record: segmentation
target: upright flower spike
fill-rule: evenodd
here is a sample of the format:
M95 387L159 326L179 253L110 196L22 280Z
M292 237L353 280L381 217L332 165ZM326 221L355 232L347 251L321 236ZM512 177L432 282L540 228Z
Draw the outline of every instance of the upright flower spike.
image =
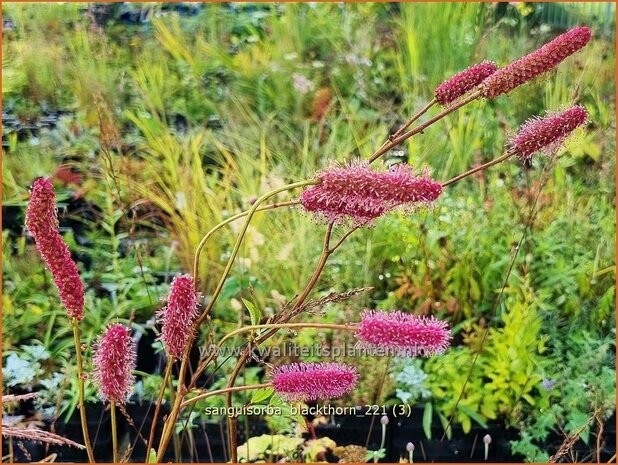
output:
M93 361L94 367L93 378L99 389L99 393L104 400L118 404L125 404L133 389L134 379L132 372L135 368L136 355L135 343L128 328L120 323L109 326L95 344Z
M458 99L476 87L485 79L496 71L497 67L495 63L490 61L483 61L464 70L456 74L439 85L436 89L434 94L437 102L442 105L446 105Z
M392 355L407 356L429 356L442 354L448 347L450 343L450 331L448 324L433 317L416 316L399 311L385 312L367 310L362 313L356 335L359 340L361 346L372 349L377 349Z
M591 30L587 27L576 27L563 34L531 53L498 70L485 79L481 84L482 94L488 98L494 98L502 94L507 94L519 86L552 69L568 57L583 48L591 39Z
M171 284L166 306L161 309L157 314L157 322L162 324L162 330L160 338L163 342L169 355L176 358L181 358L185 346L191 333L191 327L198 314L198 308L199 294L196 292L193 277L187 274L175 277Z
M26 227L34 239L38 251L51 273L58 291L61 302L66 309L69 317L74 317L81 321L84 315L84 288L76 265L72 258L67 245L62 238L58 230L58 224L55 192L50 180L43 178L39 178L33 184L31 190L31 197L27 207L26 216Z
M529 160L534 153L541 151L549 155L555 152L568 136L578 127L584 124L588 119L588 115L584 107L576 105L560 113L550 113L544 118L537 117L531 119L522 125L518 133L510 142L511 148L520 160Z
M273 372L273 385L276 392L289 401L328 399L340 397L353 389L358 382L358 376L356 368L342 363L312 363L295 363L275 368Z
M322 182L304 191L300 199L304 209L330 221L340 224L348 220L357 225L363 225L398 207L411 207L421 204L427 204L437 199L443 190L441 184L430 179L425 175L419 177L414 175L411 168L405 164L400 164L384 172L372 170L366 161L356 161L343 166L335 166L318 173L317 178Z

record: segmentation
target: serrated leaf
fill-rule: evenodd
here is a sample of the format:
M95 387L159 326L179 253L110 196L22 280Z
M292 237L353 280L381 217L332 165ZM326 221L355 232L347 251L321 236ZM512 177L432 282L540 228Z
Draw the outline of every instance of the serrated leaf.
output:
M270 387L266 387L260 389L256 391L251 399L251 403L254 404L258 404L270 398L274 392L274 388Z
M243 298L242 299L242 300L245 305L250 313L251 325L259 325L262 315L261 311L251 302Z
M427 402L424 407L423 418L422 423L424 432L427 438L427 439L431 439L432 435L431 432L431 428L433 413L433 407L431 403Z
M151 448L149 454L147 463L157 463L157 459L156 461L157 456L156 452L154 448Z

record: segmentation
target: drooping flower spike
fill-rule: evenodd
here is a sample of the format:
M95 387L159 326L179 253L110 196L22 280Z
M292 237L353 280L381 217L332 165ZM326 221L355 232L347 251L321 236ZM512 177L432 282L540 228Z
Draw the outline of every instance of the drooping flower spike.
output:
M335 166L318 173L317 178L322 182L304 191L300 199L304 209L330 221L340 224L350 221L356 225L363 225L398 207L413 207L421 204L425 205L437 199L443 190L441 184L430 179L427 175L415 176L408 164L399 164L387 171L373 171L367 161L355 161L342 166Z
M485 79L481 85L482 95L488 98L494 98L502 94L507 94L519 86L554 68L568 57L583 48L591 39L591 29L582 26L571 29L540 48L500 69Z
M351 391L358 384L358 376L356 368L342 363L322 363L304 362L276 367L273 372L273 386L276 392L288 401L327 399L337 398Z
M162 324L162 330L160 338L163 342L168 354L172 357L181 358L185 346L191 333L191 328L198 313L199 294L196 292L193 277L187 274L174 278L171 284L166 306L157 312L157 322Z
M31 194L26 213L26 227L34 239L38 251L52 275L59 294L60 299L67 312L68 316L81 320L84 315L84 288L76 265L72 258L68 247L59 233L55 192L52 184L49 179L39 178L32 185Z
M434 317L416 316L399 311L385 312L367 310L362 313L356 335L359 340L360 346L385 352L385 355L412 356L429 356L442 354L450 345L450 330L445 322L439 320Z
M522 125L517 135L510 140L511 149L521 161L530 159L534 153L541 151L548 155L553 154L570 134L578 127L584 124L588 119L588 114L583 106L576 105L560 113L550 113L545 117L536 117L531 119Z
M107 401L119 404L125 404L133 389L134 377L132 373L135 368L136 355L135 343L128 328L121 324L113 324L107 328L94 345L94 355L93 359L94 369L93 378L99 389L100 396Z
M446 105L458 99L479 85L485 79L496 71L497 67L495 63L490 61L483 61L464 70L456 74L442 83L436 88L434 93L436 101L442 105Z

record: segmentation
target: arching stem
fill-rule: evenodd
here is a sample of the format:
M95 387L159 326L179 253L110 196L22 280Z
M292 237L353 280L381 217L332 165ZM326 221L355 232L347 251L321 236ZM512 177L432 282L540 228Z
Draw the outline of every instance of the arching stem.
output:
M194 280L198 280L199 266L200 255L205 245L212 235L224 226L239 219L248 215L251 210L247 210L230 217L215 226L205 234L198 245L195 253L193 271ZM288 206L292 206L300 204L300 200L298 199L288 201L275 203L259 207L256 211L264 211Z
M212 396L231 393L236 392L271 387L273 383L269 382L267 383L258 384L243 386L229 387L213 391L203 393L197 396L187 400L182 403L180 407L185 408L194 403Z

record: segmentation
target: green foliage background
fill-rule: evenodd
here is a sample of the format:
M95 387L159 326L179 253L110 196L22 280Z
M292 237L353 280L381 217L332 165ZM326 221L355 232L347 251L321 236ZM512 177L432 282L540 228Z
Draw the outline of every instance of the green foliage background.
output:
M247 208L253 198L279 185L309 177L332 161L369 156L401 121L431 99L434 87L454 73L486 58L503 65L554 37L563 25L550 23L541 5L473 4L205 4L192 15L180 15L160 4L93 6L67 4L4 4L3 14L15 23L15 30L5 30L3 44L3 111L34 123L47 111L66 110L56 127L26 140L7 129L3 134L3 206L23 211L32 180L54 174L61 164L82 174L78 183L56 179L62 203L76 194L100 210L97 224L86 224L85 240L66 234L71 249L89 256L93 266L82 271L88 290L84 336L90 341L108 321L131 320L136 331L144 331L168 285L156 277L168 271L190 271L195 246L206 231L226 217ZM478 163L497 157L520 123L546 109L557 110L576 102L586 105L591 121L552 162L540 156L527 168L512 160L448 189L433 209L411 215L395 214L358 233L338 252L317 287L316 295L370 285L375 290L343 305L327 307L322 320L354 322L361 308L399 309L446 318L453 324L454 347L444 356L423 363L433 407L442 420L453 414L464 430L496 419L521 428L523 439L514 446L532 461L545 458L534 442L553 430L576 431L598 406L606 419L615 408L615 138L615 40L589 16L564 5L573 17L589 20L596 37L583 52L567 60L554 72L493 101L472 103L387 155L387 162L405 159L418 168L428 166L436 179L447 179ZM239 302L247 297L268 314L296 295L313 271L324 227L296 210L259 215L250 230L212 323L217 332L229 331L250 317ZM52 373L70 373L70 332L51 282L25 235L3 230L3 354L19 353L23 345L42 345L50 356L30 382L32 388ZM229 227L208 244L202 268L203 293L208 294L220 273L236 230ZM383 373L371 360L364 360L362 386L346 403L394 400L396 367L381 392L375 388ZM308 331L299 334L300 343L336 343L338 338ZM508 265L523 234L513 269L496 306ZM157 390L156 379L144 378L145 398ZM67 378L65 413L75 401ZM124 14L144 21L129 25L121 20ZM558 380L551 390L544 389L542 380ZM467 382L469 366L478 358Z

